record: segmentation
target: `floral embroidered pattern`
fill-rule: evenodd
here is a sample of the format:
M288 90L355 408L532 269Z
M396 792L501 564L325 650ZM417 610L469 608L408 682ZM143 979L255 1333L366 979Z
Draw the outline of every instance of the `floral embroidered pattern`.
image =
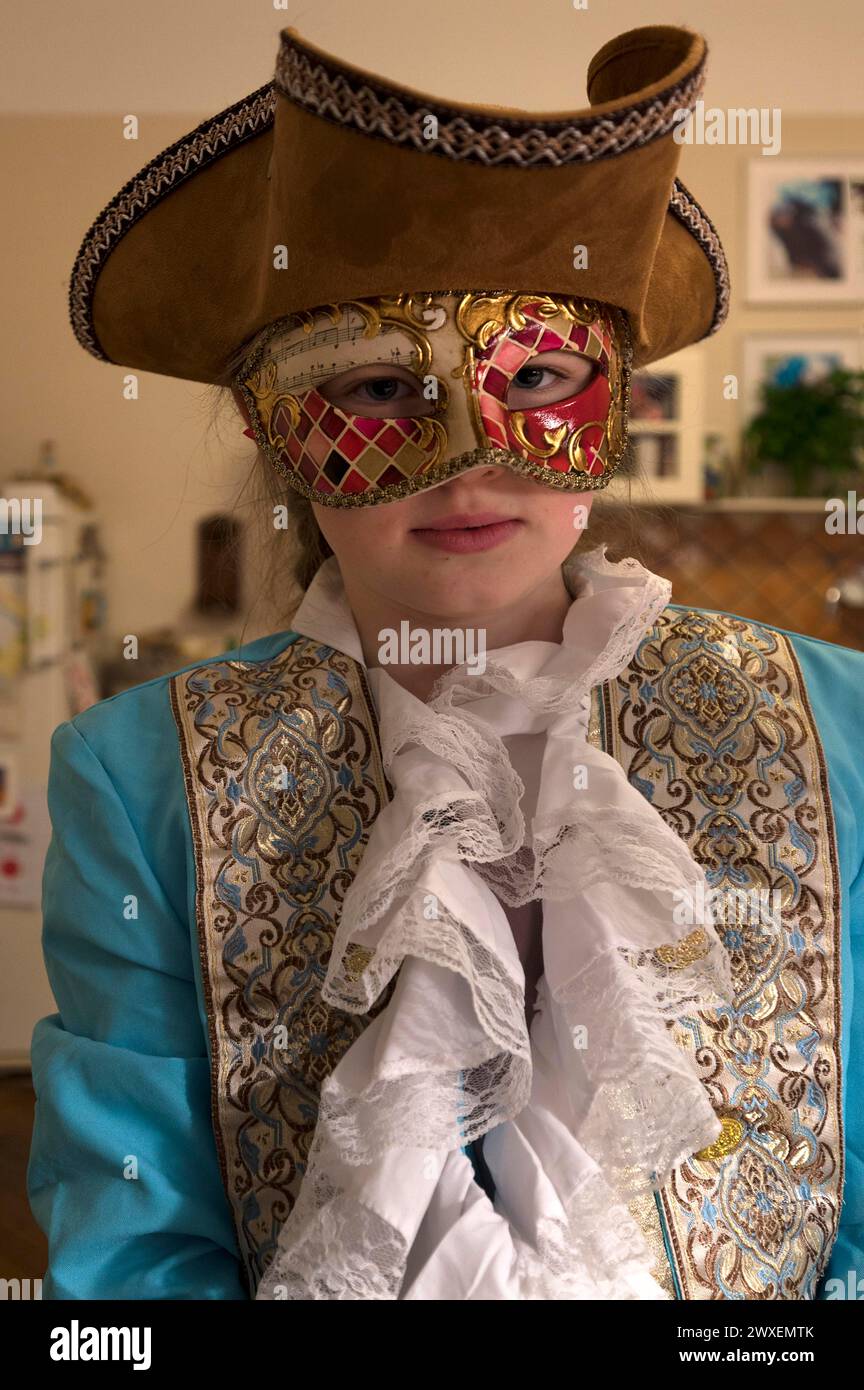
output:
M361 668L347 656L300 638L270 663L218 661L175 676L171 682L172 709L179 730L196 861L197 923L210 1034L213 1122L223 1179L252 1293L271 1256L280 1227L296 1200L315 1126L321 1083L365 1026L389 1001L396 978L370 1013L361 1016L329 1007L320 996L341 900L359 864L374 818L388 794L374 729L374 712Z
M794 653L784 634L731 616L667 609L618 680L595 690L591 735L625 766L632 781L692 848L713 890L776 895L781 906L776 920L727 921L724 935L736 984L735 1009L680 1020L675 1040L695 1054L713 1105L729 1128L729 1142L682 1163L661 1194L662 1224L681 1298L813 1299L836 1233L843 1183L843 1148L839 1040L839 880L824 757Z

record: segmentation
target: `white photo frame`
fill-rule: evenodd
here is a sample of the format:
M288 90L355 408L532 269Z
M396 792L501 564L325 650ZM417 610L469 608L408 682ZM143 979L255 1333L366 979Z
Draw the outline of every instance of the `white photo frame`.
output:
M864 301L864 160L846 155L782 160L763 157L749 161L747 228L747 300L755 304L791 304L854 303Z
M826 374L836 365L851 370L864 370L864 338L850 333L829 333L751 334L744 339L742 358L742 390L739 397L741 429L759 412L759 388L769 377L780 382L813 381Z
M633 502L695 502L703 499L705 359L702 344L695 344L633 373L629 427L636 463L635 473L625 478L614 477L605 493L609 501L626 500L632 495Z

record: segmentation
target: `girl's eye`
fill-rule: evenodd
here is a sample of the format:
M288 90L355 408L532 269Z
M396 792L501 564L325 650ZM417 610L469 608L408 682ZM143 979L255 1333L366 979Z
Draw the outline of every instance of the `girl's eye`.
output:
M361 377L344 373L317 386L319 393L332 404L351 414L383 418L399 416L410 417L429 414L434 408L434 402L426 401L416 378L409 381L397 375L368 375Z
M601 366L595 361L572 352L557 351L537 360L526 363L511 379L507 392L506 405L509 410L529 409L562 402L578 396L593 382Z
M379 403L399 398L400 387L405 392L410 392L410 387L404 382L396 378L379 377L363 382L354 388L354 393L361 396L368 391L368 398L375 403Z
M530 366L525 366L512 378L512 382L522 388L532 389L550 384L549 379L560 379L561 374L550 369ZM545 377L545 381L540 380Z

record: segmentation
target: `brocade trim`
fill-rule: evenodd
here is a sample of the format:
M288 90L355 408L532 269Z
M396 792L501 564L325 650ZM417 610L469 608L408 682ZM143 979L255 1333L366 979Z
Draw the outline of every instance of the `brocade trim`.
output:
M293 1207L304 1173L317 1117L321 1083L355 1039L389 1001L398 973L367 1015L349 1014L324 1003L321 993L341 903L357 869L377 812L390 795L381 764L375 713L362 668L349 657L301 636L270 662L220 660L170 678L171 705L179 735L195 856L197 929L210 1043L212 1120L224 1187L230 1204L249 1289L253 1294L276 1245L278 1232Z
M673 187L673 194L670 200L669 210L698 241L711 266L715 282L715 305L711 324L705 336L711 336L722 326L728 315L731 292L731 284L728 263L717 231L711 220L680 179L676 178Z
M729 950L736 987L735 1006L686 1018L674 1026L675 1040L692 1054L723 1127L722 1140L680 1165L659 1195L658 1223L683 1299L813 1299L836 1236L843 1187L844 1159L841 1103L839 881L835 836L824 756L796 656L786 635L729 615L666 609L619 679L595 690L589 735L623 765L630 780L689 845L712 889L777 892L781 909L772 923L731 923L720 929Z
M704 86L706 54L692 71L654 95L603 113L580 112L577 117L546 119L484 112L420 96L311 52L286 30L282 36L274 84L291 101L319 117L390 143L458 161L470 161L489 166L514 165L522 169L570 166L613 157L663 137L674 128L678 111L693 109Z

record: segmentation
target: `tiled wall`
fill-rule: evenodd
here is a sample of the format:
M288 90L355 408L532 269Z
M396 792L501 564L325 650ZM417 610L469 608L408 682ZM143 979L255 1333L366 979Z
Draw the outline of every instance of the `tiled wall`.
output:
M608 554L613 560L629 553L673 582L672 602L722 610L832 642L864 650L864 609L830 601L825 594L843 578L860 571L864 590L864 535L826 534L824 509L804 512L715 510L708 507L628 507L593 511L589 523L591 541L608 540Z

